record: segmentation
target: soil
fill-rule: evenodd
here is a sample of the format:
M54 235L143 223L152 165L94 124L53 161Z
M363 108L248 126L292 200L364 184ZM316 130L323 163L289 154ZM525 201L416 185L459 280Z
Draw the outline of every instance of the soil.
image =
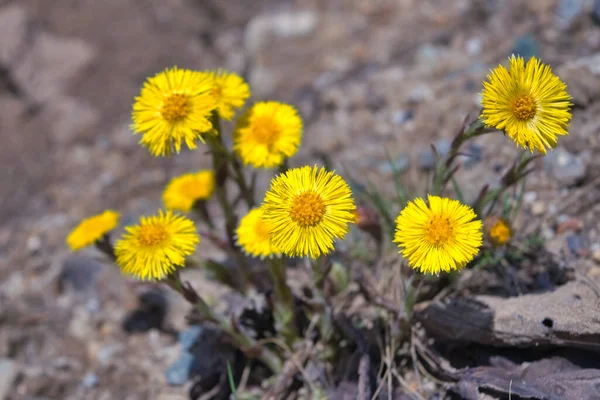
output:
M263 0L259 1L173 0L0 0L0 160L0 356L9 359L16 378L0 391L11 399L187 399L191 383L168 387L164 372L180 355L181 348L173 332L184 329L187 306L175 296L167 295L168 312L146 333L130 334L122 329L123 319L139 307L137 295L149 288L126 280L92 250L71 256L64 243L65 236L80 219L109 207L121 211L123 226L160 207L160 193L171 176L210 165L210 158L201 151L185 151L173 158L154 158L141 148L129 130L131 104L145 78L173 65L197 69L226 68L244 75L253 88L253 100L274 99L297 105L305 122L304 143L292 166L327 161L337 170L370 182L387 195L394 192L387 156L406 167L403 180L415 196L424 194L425 161L430 144L451 140L466 116L477 116L481 83L488 72L513 52L539 56L565 80L575 100L570 136L561 138L555 156L537 162L537 169L529 176L524 206L515 228L518 237L537 228L546 242L544 248L579 277L600 278L600 188L598 175L600 88L600 29L593 17L594 1L522 0L328 0ZM496 133L476 140L479 157L472 157L459 174L465 198L472 201L484 184L495 184L519 152L508 138ZM218 299L224 290L192 271L186 278L207 298ZM204 241L198 253L220 258L219 251Z

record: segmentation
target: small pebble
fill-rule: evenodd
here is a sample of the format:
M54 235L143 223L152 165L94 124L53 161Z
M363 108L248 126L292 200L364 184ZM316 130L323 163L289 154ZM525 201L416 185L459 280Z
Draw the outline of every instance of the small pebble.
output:
M586 0L560 0L556 8L555 13L555 22L557 26L561 29L567 29L574 25L575 22L584 14L585 10L585 4Z
M410 163L410 159L408 155L403 153L399 155L396 159L392 161L386 160L378 166L378 170L383 174L389 175L395 172L393 171L400 173L404 172L409 169Z
M102 264L91 258L80 256L69 256L64 262L62 270L59 279L59 287L61 292L65 290L70 289L80 292L85 292L94 287L97 283L97 278L99 273L102 268Z
M539 201L538 201L532 204L531 211L534 216L537 216L543 214L546 210L546 206L543 202Z
M582 239L581 235L574 234L567 236L567 244L569 249L573 255L578 256L584 255L586 251L584 244L583 237Z
M592 16L594 20L597 24L600 24L600 0L595 0L593 4L592 12Z
M86 374L84 378L82 380L82 386L86 389L91 389L97 386L99 382L98 376L96 374L89 372L91 373Z
M561 184L565 186L571 186L576 184L584 178L586 174L586 167L581 157L577 155L572 154L563 148L559 148L554 151L548 153L544 158L544 168L549 175Z
M537 197L537 193L532 191L528 191L530 192L526 192L523 196L523 199L524 203L529 204L534 203Z
M30 254L35 254L39 252L42 246L42 242L41 238L37 235L31 235L27 240L26 246Z
M179 342L185 350L189 350L194 344L202 331L202 327L198 325L194 325L184 330L179 332L178 337Z
M536 39L531 35L528 34L518 37L510 53L516 56L521 56L526 62L532 57L539 57L540 50L539 49L539 45Z
M593 260L600 264L600 249L599 249L592 251L592 256Z
M184 352L179 359L169 366L165 373L165 376L168 384L172 386L180 386L184 384L188 380L191 368L195 359L194 355L187 352Z
M392 121L395 125L400 126L402 125L413 118L413 113L412 111L402 110L398 110L393 112L391 117Z

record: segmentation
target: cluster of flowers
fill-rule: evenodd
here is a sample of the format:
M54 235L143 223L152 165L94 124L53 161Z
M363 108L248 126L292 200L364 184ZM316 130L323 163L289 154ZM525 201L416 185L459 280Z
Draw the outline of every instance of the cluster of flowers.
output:
M332 252L336 239L342 239L358 215L349 185L338 175L323 168L305 166L285 170L274 177L261 205L251 209L241 221L236 231L237 243L247 254L257 257L304 256L315 258ZM190 149L196 148L197 141L210 142L222 133L215 126L219 119L232 120L237 109L241 109L250 95L250 88L240 76L224 71L199 72L174 68L166 70L147 80L133 106L133 131L141 136L140 144L155 156L166 156L180 151L183 142ZM481 122L506 134L520 147L545 153L557 144L557 136L567 134L571 103L565 84L546 66L533 57L526 63L522 58L512 56L509 68L498 66L483 84ZM114 257L124 273L142 279L161 280L184 264L186 257L192 254L200 240L193 221L175 211L188 212L199 202L207 200L220 183L215 181L215 171L204 170L174 178L164 190L163 199L166 210L150 217L142 217L139 224L126 227L124 235L114 245ZM395 240L410 266L424 273L436 273L462 268L476 256L482 244L482 224L472 208L456 200L430 195L426 200L418 198L408 204L397 217ZM254 103L237 119L232 136L234 154L243 164L258 168L279 167L298 150L302 137L303 124L296 109L290 105L269 101ZM118 225L119 213L109 210L81 222L66 239L73 251L106 239L106 234ZM511 236L506 225L496 224L491 234L504 243Z

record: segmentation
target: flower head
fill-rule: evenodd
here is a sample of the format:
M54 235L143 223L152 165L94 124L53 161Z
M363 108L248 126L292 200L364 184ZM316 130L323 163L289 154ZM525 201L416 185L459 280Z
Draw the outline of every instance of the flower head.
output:
M211 130L212 124L209 119L212 111L217 107L215 99L211 93L213 86L212 79L190 70L175 68L166 70L147 80L133 106L133 121L132 128L136 134L142 133L140 144L148 148L151 154L158 156L170 155L173 151L179 153L183 142L191 149L196 148L196 139L204 140L202 134Z
M475 220L476 215L472 209L456 200L429 195L428 200L428 206L423 199L418 198L408 204L401 212L397 219L397 228L394 241L399 244L401 254L408 259L408 265L423 272L436 274L442 271L446 272L462 268L476 256L482 243L481 221Z
M237 242L247 254L262 258L281 254L276 247L272 245L270 232L272 228L271 224L263 219L263 211L259 208L253 208L247 215L243 217L237 230Z
M249 164L257 168L267 168L279 166L285 158L293 156L297 151L301 141L303 128L302 121L295 108L286 104L270 101L256 103L239 119L234 132L234 148L244 163Z
M199 200L204 200L210 197L214 189L215 183L214 173L210 170L204 170L193 173L188 173L172 179L163 192L163 201L167 209L189 212L192 208L195 202Z
M231 120L234 115L234 109L241 109L250 95L250 89L248 84L237 74L222 70L208 71L198 73L213 80L213 87L211 92L217 103L217 109L220 117L226 120Z
M549 66L541 63L533 56L525 65L524 58L511 56L509 70L500 65L488 75L488 81L483 83L482 101L483 109L481 118L486 125L502 130L520 147L527 148L532 152L536 149L545 154L548 148L556 147L558 135L568 135L568 125L571 117L570 108L571 96L567 93L565 84L554 74Z
M272 179L270 190L266 193L262 207L263 213L263 220L271 225L271 242L284 253L290 256L309 256L315 259L322 254L326 254L333 250L333 241L337 238L343 238L348 230L348 223L354 222L356 208L349 185L339 176L322 168L306 166L292 169Z
M141 217L140 224L126 227L126 233L115 244L116 261L124 273L145 280L160 280L185 263L185 257L193 253L200 240L193 222L185 217L177 215L169 211L159 211L158 215L147 217Z
M508 223L504 220L495 216L491 216L486 219L484 226L485 230L489 237L491 241L494 245L499 246L506 244L510 240L512 236L512 231Z
M117 226L120 214L112 210L107 210L99 214L88 218L81 221L79 225L71 231L66 240L68 245L72 251L77 251L84 247L91 245L102 238L107 233L112 230Z

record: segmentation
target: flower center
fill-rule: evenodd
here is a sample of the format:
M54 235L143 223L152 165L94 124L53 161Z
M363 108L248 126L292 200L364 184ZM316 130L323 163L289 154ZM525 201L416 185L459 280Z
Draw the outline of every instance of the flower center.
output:
M511 234L510 230L507 225L503 221L499 221L491 228L490 232L490 236L499 244L503 244L507 242L510 238Z
M175 122L180 120L184 118L188 115L189 107L187 95L176 93L172 94L165 99L161 108L161 113L163 118L169 122Z
M138 236L138 242L143 246L147 247L151 247L161 243L167 238L168 234L167 230L162 226L151 225L141 226Z
M512 104L512 109L514 114L516 118L523 121L527 121L531 119L536 115L537 107L536 103L534 98L529 95L525 94L517 98Z
M297 224L302 227L313 227L320 223L325 213L325 203L319 194L308 191L295 196L293 200L290 212L290 218Z
M435 245L442 245L446 243L453 235L454 231L450 224L450 220L446 217L438 216L433 216L430 221L426 229L426 240Z
M256 118L253 122L253 133L256 141L260 143L264 144L268 146L272 146L276 142L280 135L280 127L278 123L272 117L268 116L261 116Z

